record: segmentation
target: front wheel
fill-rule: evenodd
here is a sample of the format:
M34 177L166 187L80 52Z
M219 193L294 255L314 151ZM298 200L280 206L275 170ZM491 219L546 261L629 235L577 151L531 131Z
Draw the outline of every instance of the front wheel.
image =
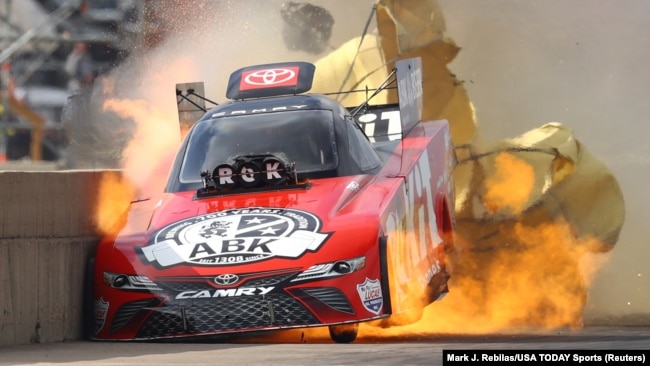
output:
M354 341L357 337L359 324L354 322L353 324L333 325L329 326L329 330L330 336L333 341L337 343L350 343Z

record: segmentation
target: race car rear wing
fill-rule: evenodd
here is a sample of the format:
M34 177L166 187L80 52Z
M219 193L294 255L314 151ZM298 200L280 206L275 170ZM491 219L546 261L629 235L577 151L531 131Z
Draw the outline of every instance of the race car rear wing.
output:
M349 109L356 121L364 130L371 141L381 141L401 139L403 134L407 133L421 120L423 101L421 58L417 57L396 61L394 69L387 78L362 105ZM281 95L305 93L311 89L315 69L315 65L304 62L286 62L246 67L232 73L229 80L227 94L228 99L237 99L256 98ZM204 82L176 83L176 91L179 120L181 128L190 126L200 119L206 110L205 101L218 105L204 97ZM393 83L397 84L398 104L369 105L369 101L375 95L385 90Z
M417 57L398 61L395 64L400 115L402 131L406 133L419 122L421 121L423 105L423 91L421 58Z

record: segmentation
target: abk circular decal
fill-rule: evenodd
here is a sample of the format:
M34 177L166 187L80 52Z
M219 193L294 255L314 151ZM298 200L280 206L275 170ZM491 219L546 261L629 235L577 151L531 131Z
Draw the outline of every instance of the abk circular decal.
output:
M201 215L173 223L158 231L152 238L147 246L141 248L145 263L149 263L162 267L167 267L185 263L194 265L217 266L245 264L273 258L284 258L293 259L301 256L305 253L317 251L330 235L320 232L321 222L319 218L312 214L301 210L273 208L249 208L247 209L234 209Z

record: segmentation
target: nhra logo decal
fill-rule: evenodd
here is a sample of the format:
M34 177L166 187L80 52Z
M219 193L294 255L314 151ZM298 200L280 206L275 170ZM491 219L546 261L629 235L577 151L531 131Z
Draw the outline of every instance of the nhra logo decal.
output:
M311 213L292 209L264 208L250 208L248 209L235 209L207 214L180 221L167 226L154 235L147 246L141 248L145 263L152 263L164 268L183 263L197 265L216 266L246 264L276 257L293 259L301 256L308 251L314 252L325 242L330 234L319 232L321 221Z
M288 66L290 67L255 70L243 72L240 85L240 91L263 88L289 86L296 86L298 82L298 75L299 67L295 66Z
M369 311L379 316L379 314L383 306L383 298L381 286L379 280L371 280L366 278L365 282L357 285L357 290L362 302L364 307Z

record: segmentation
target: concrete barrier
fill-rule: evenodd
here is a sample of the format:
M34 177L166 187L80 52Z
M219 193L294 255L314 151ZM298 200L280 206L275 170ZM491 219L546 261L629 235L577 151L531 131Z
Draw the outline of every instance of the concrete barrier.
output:
M18 239L0 239L0 346L31 343L51 342L80 339L82 335L82 293L84 273L84 265L97 244L96 238L22 238Z
M37 172L0 172L0 346L41 342L51 342L78 339L82 336L82 293L85 264L94 251L99 238L93 224L92 215L97 197L97 188L103 172L99 171L41 171Z

